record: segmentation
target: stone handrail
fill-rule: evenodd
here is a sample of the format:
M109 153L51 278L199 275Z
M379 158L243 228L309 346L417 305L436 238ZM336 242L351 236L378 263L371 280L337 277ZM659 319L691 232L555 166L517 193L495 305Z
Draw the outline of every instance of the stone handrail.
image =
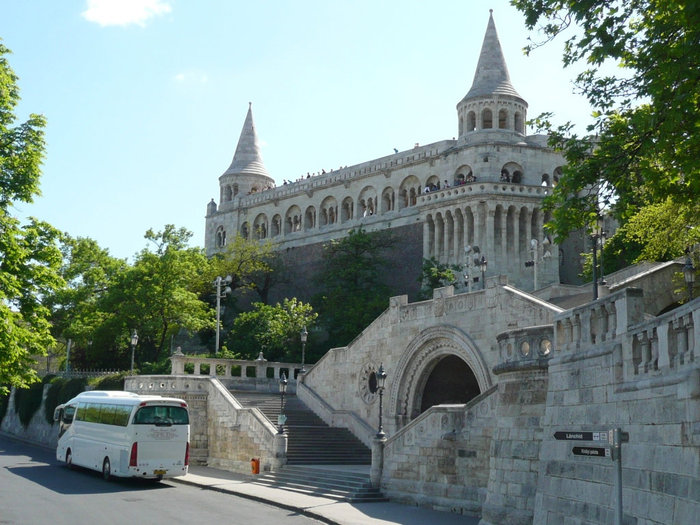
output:
M288 380L296 382L297 375L301 369L301 364L297 363L271 362L260 357L255 360L245 360L191 356L176 352L171 357L171 375L189 375L214 377L227 380L239 378L272 379L276 380L281 377L281 373L285 372ZM201 369L202 365L209 365L209 374L202 374ZM187 373L185 367L189 364L193 365L193 373ZM271 368L273 374L268 374Z
M623 346L623 364L624 376L626 380L639 376L657 375L666 372L680 371L697 366L696 362L700 348L700 298L695 300L655 318L629 327Z
M376 434L376 429L371 428L359 415L352 411L348 410L336 410L323 400L314 390L310 388L304 383L300 383L297 388L297 394L300 400L326 423L330 426L347 428L361 441L367 446L371 448L372 438Z
M644 316L643 307L643 295L642 290L634 288L626 288L593 302L564 312L555 317L554 325L555 351L559 353L576 351L583 347L600 344L614 340L619 336L627 332L628 327L641 322Z

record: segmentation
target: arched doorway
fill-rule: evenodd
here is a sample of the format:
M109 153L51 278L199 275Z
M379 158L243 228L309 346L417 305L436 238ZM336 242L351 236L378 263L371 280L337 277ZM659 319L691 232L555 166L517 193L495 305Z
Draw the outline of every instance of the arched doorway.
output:
M451 403L465 403L491 387L492 383L488 367L479 348L467 334L455 326L439 325L424 330L409 343L395 369L398 380L392 383L387 406L393 407L397 427L401 428L432 405Z
M422 394L420 412L422 413L432 406L442 404L463 404L480 394L478 382L473 372L466 362L456 355L448 355L441 359L435 366L428 376Z

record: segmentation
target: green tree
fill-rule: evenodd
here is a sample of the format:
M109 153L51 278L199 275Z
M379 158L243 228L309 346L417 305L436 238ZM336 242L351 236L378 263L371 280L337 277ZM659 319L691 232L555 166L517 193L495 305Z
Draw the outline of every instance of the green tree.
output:
M259 302L254 303L251 311L240 313L236 318L228 339L228 348L245 359L255 359L262 350L266 359L272 361L299 361L301 356L300 332L304 326L310 329L317 317L311 305L303 303L295 298L284 300L282 304L268 305Z
M432 298L432 291L437 288L449 285L455 283L462 270L458 265L450 265L439 262L434 256L429 259L423 259L422 272L418 280L421 284L421 291L419 296L422 300Z
M550 227L559 240L573 231L589 227L601 208L613 214L624 229L631 222L622 243L633 237L640 258L672 258L681 255L685 247L700 240L700 138L700 5L697 1L675 0L632 0L625 2L562 0L513 0L513 4L524 13L528 29L541 28L546 40L525 48L528 52L568 30L573 33L565 42L563 57L564 67L583 62L588 68L576 77L576 86L593 107L595 120L585 136L578 136L570 123L554 127L548 114L536 119L540 127L551 134L551 145L562 150L568 163L558 185L545 203L554 215ZM663 212L674 208L687 222L665 221ZM660 238L674 239L673 245L661 250L654 246ZM604 73L611 62L621 66L618 76ZM643 222L646 232L637 229Z
M390 231L367 232L360 228L350 230L345 238L331 241L324 246L323 260L325 264L320 279L324 291L316 300L319 312L319 320L328 331L331 342L336 347L346 345L374 320L387 306L392 291L385 283L383 276L387 270L386 250L394 246L395 241Z
M207 304L200 299L199 294L203 278L210 273L209 262L200 248L193 248L186 246L192 234L184 228L166 225L164 230L156 232L149 230L144 237L154 245L155 250L144 249L138 254L132 267L121 274L100 303L103 312L108 312L110 316L103 321L103 328L114 334L116 343L124 358L129 352L129 338L133 329L137 330L139 340L135 362L158 361L168 356L170 338L180 330L197 331L214 327L214 314Z
M18 80L6 59L10 51L0 43L0 327L0 392L5 390L7 385L22 387L36 380L36 375L30 365L34 362L31 355L44 354L53 341L50 331L49 311L42 303L42 297L61 287L63 283L58 272L61 256L57 243L61 233L47 223L31 218L24 224L11 214L14 203L31 203L39 191L40 168L45 150L44 132L45 120L43 116L31 114L26 122L16 125L14 111L19 100Z
M87 238L75 238L65 235L62 246L63 262L61 269L61 274L67 285L44 299L44 304L52 310L52 332L54 336L65 341L72 339L71 361L74 368L100 368L109 367L115 334L104 328L105 320L110 317L110 313L105 311L102 303L112 287L121 279L128 268L127 261L110 256L108 250L101 248L94 240Z

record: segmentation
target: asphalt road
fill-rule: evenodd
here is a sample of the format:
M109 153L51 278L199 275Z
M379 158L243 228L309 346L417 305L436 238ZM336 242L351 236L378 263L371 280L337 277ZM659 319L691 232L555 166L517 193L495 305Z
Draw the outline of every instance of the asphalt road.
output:
M0 436L0 525L49 525L172 524L204 525L208 524L275 525L317 525L321 523L290 511L234 496L168 481L156 482L134 479L104 481L99 473L81 469L70 470L55 459L53 451Z

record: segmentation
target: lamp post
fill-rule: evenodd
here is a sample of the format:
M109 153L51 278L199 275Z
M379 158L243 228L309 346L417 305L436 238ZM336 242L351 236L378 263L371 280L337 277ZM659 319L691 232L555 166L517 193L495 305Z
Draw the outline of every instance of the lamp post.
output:
M689 300L693 301L693 291L695 280L696 274L695 276L696 269L693 265L691 257L688 254L685 264L683 268L684 279L688 290Z
M308 332L306 326L304 325L300 333L300 337L302 345L302 356L301 367L300 374L306 374L305 365L305 348L308 337Z
M596 219L595 229L591 237L593 246L592 259L593 296L593 300L598 300L598 261L597 257L598 241L605 236L605 232L603 229L603 222L601 216ZM601 275L602 273L602 248L601 250Z
M487 261L484 255L483 254L480 260L479 259L478 266L479 264L481 271L482 287L485 291L485 275L487 267Z
M220 343L220 325L221 303L221 299L226 297L226 295L232 291L229 285L232 281L232 277L229 275L224 278L217 276L215 281L216 291L216 331L215 354L218 354ZM226 285L225 286L222 292L222 285Z
M130 370L131 374L133 374L134 368L134 358L135 348L138 342L138 335L136 329L133 329L130 342L131 346L131 365Z
M283 413L284 407L284 398L287 389L288 381L284 372L282 372L279 382L279 388L281 403L280 414L278 418L278 434L284 434L284 423L286 422L286 418Z
M382 420L383 414L383 394L387 375L383 367L383 364L381 364L376 374L377 382L377 389L379 396L379 420L378 431L375 438L382 439L385 437Z

